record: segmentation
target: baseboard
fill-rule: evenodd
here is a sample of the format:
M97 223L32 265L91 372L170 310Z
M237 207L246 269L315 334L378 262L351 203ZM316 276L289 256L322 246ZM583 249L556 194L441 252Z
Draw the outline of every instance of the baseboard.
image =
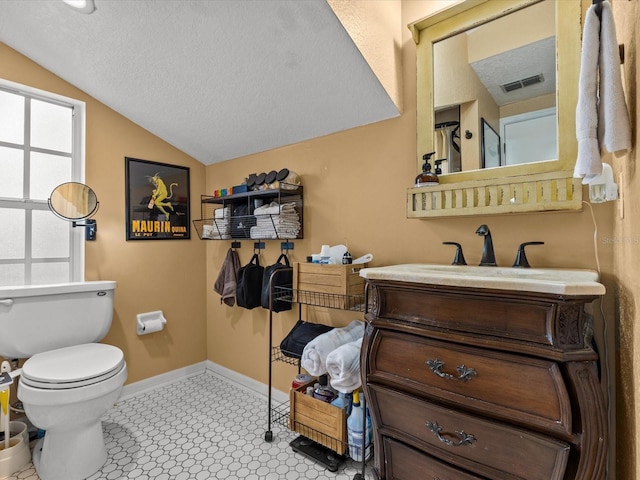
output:
M193 376L205 373L207 368L206 362L204 361L189 366L154 376L140 381L125 385L119 398L119 401L125 400L131 398L159 387L168 385Z
M267 385L252 378L222 366L211 361L207 360L206 363L208 371L245 388L254 393L256 393L267 398L268 394L268 385ZM276 389L272 389L272 398L275 403L282 403L289 400L289 394Z
M124 386L118 401L123 401L141 394L182 380L197 375L205 373L213 374L246 389L251 392L265 397L265 402L268 394L268 386L247 376L234 371L208 360L168 372L133 383ZM289 400L289 394L272 388L272 399L274 403L281 403Z

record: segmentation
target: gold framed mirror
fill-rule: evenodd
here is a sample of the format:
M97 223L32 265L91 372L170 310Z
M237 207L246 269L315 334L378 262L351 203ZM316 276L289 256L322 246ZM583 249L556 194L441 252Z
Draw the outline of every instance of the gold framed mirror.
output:
M471 167L440 176L440 184L435 187L410 187L407 193L407 216L413 218L576 209L581 209L582 189L579 180L571 178L577 151L575 135L575 111L580 58L581 24L581 0L503 0L499 1L465 0L447 9L408 25L416 42L417 68L417 146L416 171L421 171L423 154L437 151L436 121L435 117L436 101L434 93L435 81L434 48L446 39L476 31L488 24L497 25L524 12L542 8L555 8L555 73L555 101L553 107L557 129L556 143L557 155L543 157L527 163L512 160L510 165L481 168L483 118L491 118L491 114L476 107L476 117L457 132L464 150L465 142L478 145L474 160L465 162ZM499 130L494 121L493 130Z

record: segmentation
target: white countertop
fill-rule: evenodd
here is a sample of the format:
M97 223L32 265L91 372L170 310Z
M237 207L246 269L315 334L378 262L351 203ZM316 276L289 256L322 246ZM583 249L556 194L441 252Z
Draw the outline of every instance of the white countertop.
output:
M598 282L599 276L596 271L584 269L528 268L491 267L420 264L403 264L381 267L367 268L360 270L360 276L366 279L401 281L437 285L522 291L568 295L603 295L606 291L605 286Z

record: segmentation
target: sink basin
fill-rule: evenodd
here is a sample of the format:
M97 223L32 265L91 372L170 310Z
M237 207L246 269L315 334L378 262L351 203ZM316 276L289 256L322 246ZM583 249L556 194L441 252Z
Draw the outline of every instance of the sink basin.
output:
M360 275L366 279L402 281L427 284L535 292L565 295L603 295L606 291L604 286L598 282L599 276L596 271L581 269L525 268L491 267L444 265L429 264L405 264L383 267L367 268L360 270Z

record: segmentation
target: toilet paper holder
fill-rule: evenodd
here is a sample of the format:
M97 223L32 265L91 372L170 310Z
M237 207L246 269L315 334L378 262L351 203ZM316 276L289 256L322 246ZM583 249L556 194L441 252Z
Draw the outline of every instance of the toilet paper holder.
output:
M155 311L137 314L136 329L138 335L143 335L159 331L163 329L167 322L161 310Z

